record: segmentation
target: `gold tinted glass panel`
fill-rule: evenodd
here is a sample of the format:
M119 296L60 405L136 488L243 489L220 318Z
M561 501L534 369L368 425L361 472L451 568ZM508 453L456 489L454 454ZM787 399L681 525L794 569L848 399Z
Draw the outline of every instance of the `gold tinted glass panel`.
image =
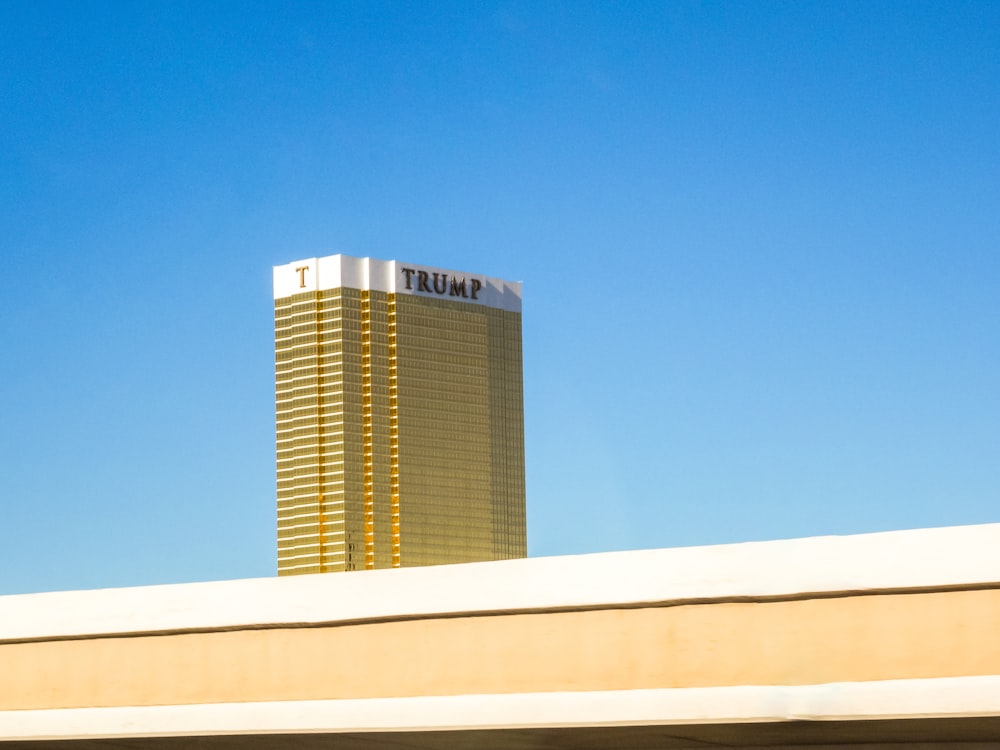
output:
M292 295L275 301L279 574L288 574L450 563L522 557L526 554L520 313L441 299L340 288Z

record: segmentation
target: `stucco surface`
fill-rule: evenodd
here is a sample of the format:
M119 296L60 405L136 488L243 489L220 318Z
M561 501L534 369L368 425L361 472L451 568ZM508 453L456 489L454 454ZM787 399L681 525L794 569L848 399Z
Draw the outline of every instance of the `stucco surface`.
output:
M898 594L875 594L767 602L742 602L416 619L373 623L11 643L0 646L0 710L389 697L561 691L621 690L746 685L802 685L843 682L1000 674L1000 589Z

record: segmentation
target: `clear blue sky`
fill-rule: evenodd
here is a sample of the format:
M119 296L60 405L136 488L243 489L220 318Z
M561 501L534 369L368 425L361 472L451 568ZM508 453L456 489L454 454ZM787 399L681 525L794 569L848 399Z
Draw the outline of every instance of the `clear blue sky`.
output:
M390 3L6 2L0 10L0 593L273 575L275 565L271 265L336 251L472 271L523 281L529 551L535 555L701 544L999 521L1000 487L1000 4L992 2L596 3L576 2Z

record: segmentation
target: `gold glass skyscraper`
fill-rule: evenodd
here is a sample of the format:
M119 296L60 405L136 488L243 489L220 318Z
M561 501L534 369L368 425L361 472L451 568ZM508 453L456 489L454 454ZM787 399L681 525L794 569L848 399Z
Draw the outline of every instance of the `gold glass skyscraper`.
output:
M488 277L398 262L334 255L274 267L276 387L278 575L506 559L526 556L521 329L521 285Z

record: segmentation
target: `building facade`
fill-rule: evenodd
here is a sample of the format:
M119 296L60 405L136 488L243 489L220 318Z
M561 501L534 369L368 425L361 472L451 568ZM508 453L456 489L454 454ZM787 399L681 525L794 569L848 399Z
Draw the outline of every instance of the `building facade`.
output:
M276 391L278 575L508 559L526 556L520 284L482 276L405 263L337 255L301 260L274 268Z

